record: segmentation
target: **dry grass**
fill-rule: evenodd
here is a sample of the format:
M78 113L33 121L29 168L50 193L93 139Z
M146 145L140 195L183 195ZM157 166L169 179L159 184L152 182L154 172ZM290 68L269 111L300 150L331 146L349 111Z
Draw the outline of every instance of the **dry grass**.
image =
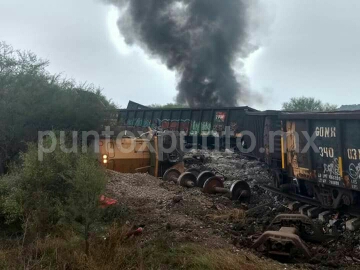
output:
M207 215L206 217L217 222L227 222L242 223L245 221L246 215L246 211L239 209L233 209L221 215L217 215L211 214L213 215Z
M149 241L145 243L140 242L141 237L126 239L126 234L130 228L126 227L120 227L114 224L110 229L106 239L102 237L92 237L91 242L91 253L89 257L84 256L84 242L74 234L70 232L64 234L56 238L50 237L42 240L38 240L31 244L24 247L21 246L21 241L7 245L7 247L0 250L0 269L91 269L95 270L100 269L108 270L119 269L215 269L231 270L240 269L281 269L280 265L274 262L262 260L251 254L229 250L206 248L200 245L184 243L175 243L169 235L163 235L154 240Z

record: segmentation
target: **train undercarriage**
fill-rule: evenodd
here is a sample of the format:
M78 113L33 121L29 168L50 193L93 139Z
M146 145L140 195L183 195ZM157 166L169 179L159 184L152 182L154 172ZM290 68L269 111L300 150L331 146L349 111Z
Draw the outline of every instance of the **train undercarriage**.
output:
M282 195L311 205L318 206L325 209L336 209L347 210L359 216L360 216L359 192L352 190L348 190L344 188L339 188L334 186L316 183L318 182L289 177L285 171L281 170L273 170L273 182L271 186L265 186L265 188L271 191Z

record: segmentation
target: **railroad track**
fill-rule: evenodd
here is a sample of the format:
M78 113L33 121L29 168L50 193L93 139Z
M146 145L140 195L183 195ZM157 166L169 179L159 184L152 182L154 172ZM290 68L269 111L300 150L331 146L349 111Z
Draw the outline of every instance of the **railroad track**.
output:
M308 210L312 210L311 211L310 217L315 217L318 215L322 214L324 215L328 213L337 212L344 214L348 214L354 217L359 218L359 226L360 224L360 209L353 207L344 207L337 209L327 208L322 205L319 201L293 193L283 192L271 186L261 185L259 187L272 193L280 195L291 200L295 203L297 203L295 206L296 207L290 206L290 210L297 210L296 205L301 205L300 213L306 214ZM308 205L310 207L304 207Z
M277 215L265 231L255 241L252 248L257 249L261 246L265 248L264 252L271 255L292 257L294 248L309 260L313 256L309 251L307 243L326 244L331 242L339 238L345 230L353 232L360 229L360 225L359 212L352 209L324 209L319 202L315 200L294 194L284 193L270 186L261 186L262 189L280 195L289 200L286 206L292 213L285 213ZM337 227L340 224L344 224L345 221L345 229L339 231ZM336 233L330 233L333 229ZM346 220L342 217L347 216ZM325 226L329 229L324 230Z
M360 228L360 213L351 209L342 209L336 210L326 209L322 207L319 201L310 198L295 194L282 192L275 188L270 186L260 186L262 189L272 193L277 194L289 199L288 204L284 206L289 209L292 213L284 213L277 215L268 227L253 243L252 248L257 249L261 247L265 247L266 253L279 256L294 256L294 249L296 254L302 254L305 258L309 259L312 255L308 248L307 242L316 243L323 243L328 241L332 241L338 237L323 231L318 225L321 224L327 224L334 216L346 213L350 215L346 223L346 229L350 231L354 231ZM222 194L234 201L238 201L242 203L249 203L251 195L251 191L249 185L244 181L235 181L229 189L224 188L223 180L223 176L214 174L213 172L207 171L200 172L196 169L190 169L185 172L181 172L174 169L170 169L164 175L163 180L175 183L186 188L201 188L204 193L209 194ZM247 210L251 211L261 206L256 206Z

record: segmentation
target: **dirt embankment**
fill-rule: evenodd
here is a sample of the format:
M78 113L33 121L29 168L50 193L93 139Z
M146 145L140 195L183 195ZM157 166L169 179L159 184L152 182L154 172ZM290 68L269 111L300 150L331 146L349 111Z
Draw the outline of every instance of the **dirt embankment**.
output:
M145 226L141 237L144 244L159 237L167 237L173 241L174 245L191 244L199 245L199 247L208 248L216 250L228 250L229 254L236 256L243 259L245 264L253 269L284 269L290 267L268 259L256 257L251 251L235 245L236 241L228 232L228 224L235 222L238 224L243 223L245 216L244 211L239 208L235 209L233 203L225 197L221 196L207 196L201 193L201 189L185 189L172 183L168 183L145 174L122 174L114 172L109 172L110 180L107 188L108 194L119 200L119 203L126 205L130 210L129 222L137 226ZM238 269L238 266L234 265L234 269Z
M287 207L287 200L263 190L258 186L272 182L267 166L255 160L250 160L233 153L221 153L202 151L188 154L188 156L202 154L201 162L195 162L187 165L202 170L210 170L225 177L225 186L229 187L235 180L246 180L251 187L252 196L250 204L246 206L231 201L223 195L204 195L199 188L188 189L155 178L146 174L121 174L114 172L109 172L110 180L108 187L108 193L118 199L120 203L126 205L132 211L128 222L137 226L145 225L141 240L144 244L160 237L167 237L176 245L192 243L204 248L227 250L229 254L234 254L257 269L282 269L290 267L316 269L343 268L356 269L360 262L360 233L344 231L344 222L350 217L335 215L327 224L318 224L322 231L336 236L335 240L320 244L306 243L314 257L309 261L296 259L287 264L281 264L275 261L264 257L262 253L250 249L254 239L267 229L274 217L281 213L291 213Z

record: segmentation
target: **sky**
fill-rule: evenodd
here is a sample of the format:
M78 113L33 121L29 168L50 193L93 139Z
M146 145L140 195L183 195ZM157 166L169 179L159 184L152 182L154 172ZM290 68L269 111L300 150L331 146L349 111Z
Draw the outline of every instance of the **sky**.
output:
M282 104L293 97L309 96L337 105L360 103L360 0L261 0L261 8L255 12L258 24L253 35L260 48L243 61L251 89L264 97L262 104L256 99L247 105L263 110L268 109L280 109ZM119 11L114 7L106 5L99 0L64 0L60 1L50 0L0 0L0 40L12 45L16 49L31 50L39 56L50 61L49 71L63 75L81 82L89 82L101 87L105 95L124 109L129 99L145 105L157 103L162 104L173 102L176 92L177 77L175 73L168 70L156 57L150 57L138 47L130 47L125 44L116 26Z

